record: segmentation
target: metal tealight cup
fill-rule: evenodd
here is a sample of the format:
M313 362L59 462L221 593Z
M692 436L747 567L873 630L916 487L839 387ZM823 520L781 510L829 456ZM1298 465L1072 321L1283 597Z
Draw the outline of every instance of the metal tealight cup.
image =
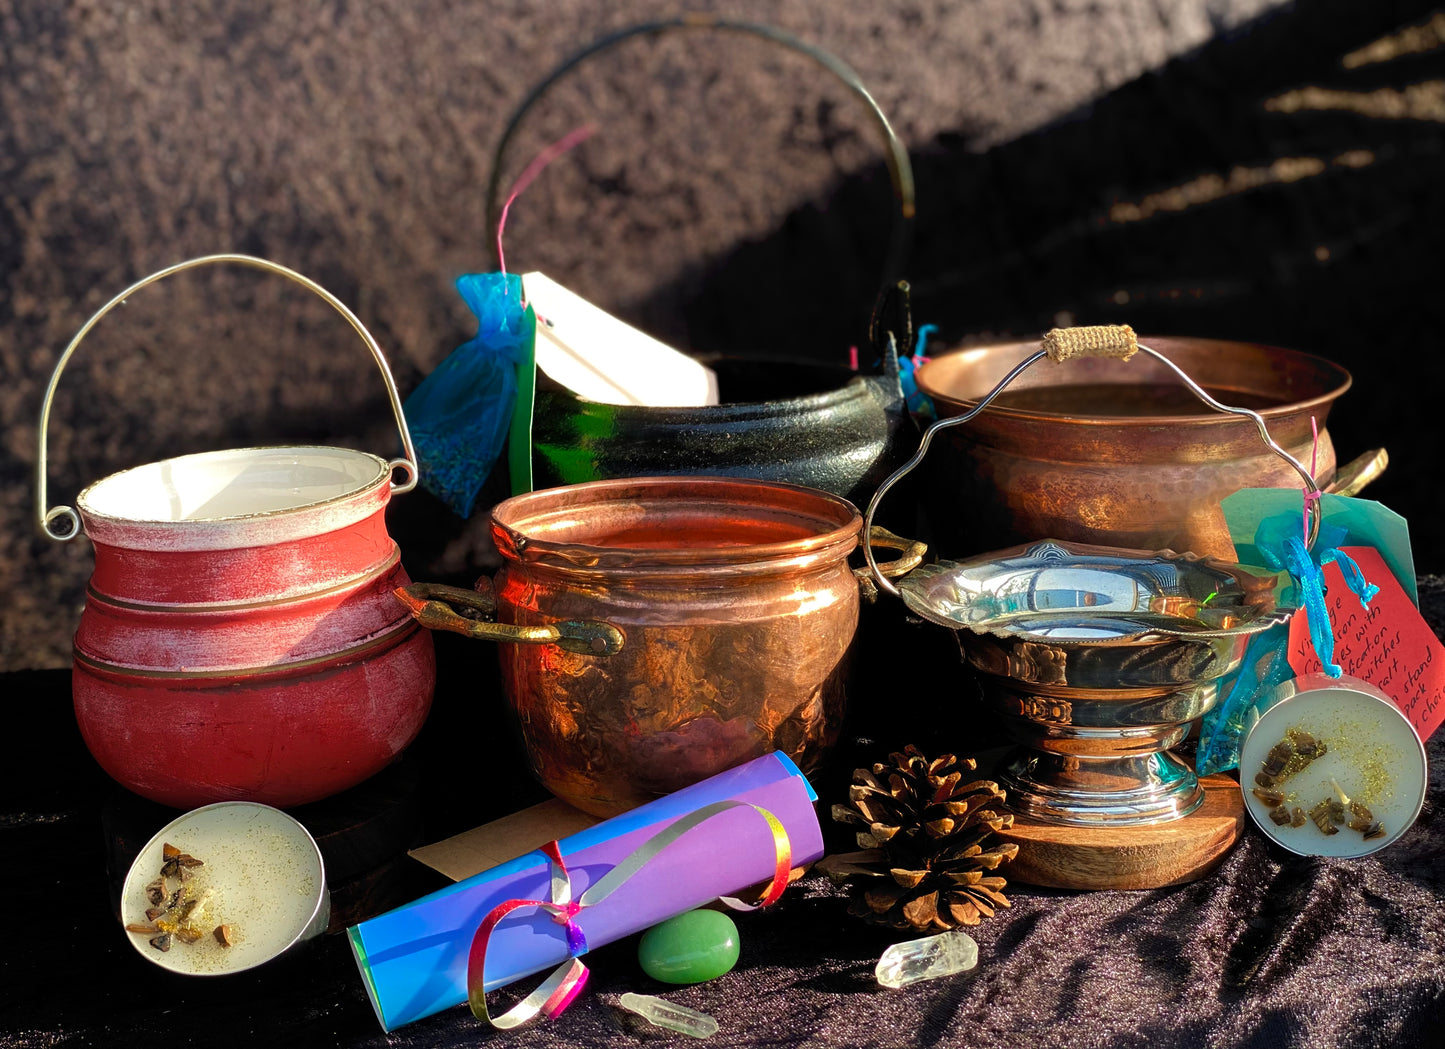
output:
M167 844L201 861L184 884L174 877L166 879L168 893L185 884L188 897L202 900L191 917L191 926L203 934L195 943L173 941L167 951L153 945L149 934L127 931L123 934L143 957L161 967L182 975L217 976L247 971L270 961L324 932L330 919L330 901L323 858L313 837L297 820L278 809L254 802L222 802L191 810L164 826L140 851L127 874L121 893L121 920L128 925L147 925L146 910L152 906L146 890L161 874ZM215 928L226 924L233 942L225 947L215 935Z

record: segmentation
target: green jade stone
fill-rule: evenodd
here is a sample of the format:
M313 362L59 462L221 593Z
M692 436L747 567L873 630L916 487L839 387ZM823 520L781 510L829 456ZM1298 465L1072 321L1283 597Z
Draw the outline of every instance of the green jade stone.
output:
M638 957L643 970L654 979L671 984L695 984L728 973L738 961L740 947L737 929L731 918L718 911L702 909L683 913L656 925L643 934L638 944Z

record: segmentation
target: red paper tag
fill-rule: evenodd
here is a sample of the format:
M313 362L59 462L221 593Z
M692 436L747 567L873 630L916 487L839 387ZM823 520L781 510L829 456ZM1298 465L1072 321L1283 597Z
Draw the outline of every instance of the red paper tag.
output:
M1445 650L1375 548L1349 546L1341 549L1357 562L1366 581L1380 587L1366 611L1345 583L1338 563L1329 563L1322 569L1327 590L1325 601L1333 627L1335 643L1334 660L1346 674L1367 681L1386 693L1407 716L1423 740L1429 738L1445 716ZM1296 674L1318 673L1323 669L1311 643L1306 609L1301 608L1290 622L1288 659Z

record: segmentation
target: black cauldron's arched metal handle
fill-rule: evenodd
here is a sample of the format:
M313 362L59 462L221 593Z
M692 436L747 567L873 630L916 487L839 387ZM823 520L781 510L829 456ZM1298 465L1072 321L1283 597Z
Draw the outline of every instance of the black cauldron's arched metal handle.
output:
M496 231L501 216L501 179L506 152L524 117L552 86L585 60L633 37L679 29L725 30L754 36L802 53L842 81L866 106L885 143L885 159L898 206L881 282L886 289L898 280L910 245L915 206L913 174L907 152L888 120L855 71L837 57L776 27L705 13L688 14L640 23L605 35L563 62L529 92L509 119L494 153L487 191L487 229Z

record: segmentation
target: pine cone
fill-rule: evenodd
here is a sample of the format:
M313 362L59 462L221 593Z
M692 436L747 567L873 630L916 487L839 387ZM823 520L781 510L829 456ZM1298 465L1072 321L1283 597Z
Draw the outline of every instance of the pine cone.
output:
M855 838L863 851L826 858L820 865L837 884L848 883L854 888L849 911L872 923L921 931L936 931L977 923L1011 904L1000 890L1007 884L1003 876L987 875L1017 855L1018 845L999 841L994 832L1013 825L1014 815L1002 811L1005 793L989 779L964 782L964 772L976 770L976 762L946 754L930 762L911 744L903 752L890 754L891 763L855 770L847 804L833 805L833 819L862 826Z

